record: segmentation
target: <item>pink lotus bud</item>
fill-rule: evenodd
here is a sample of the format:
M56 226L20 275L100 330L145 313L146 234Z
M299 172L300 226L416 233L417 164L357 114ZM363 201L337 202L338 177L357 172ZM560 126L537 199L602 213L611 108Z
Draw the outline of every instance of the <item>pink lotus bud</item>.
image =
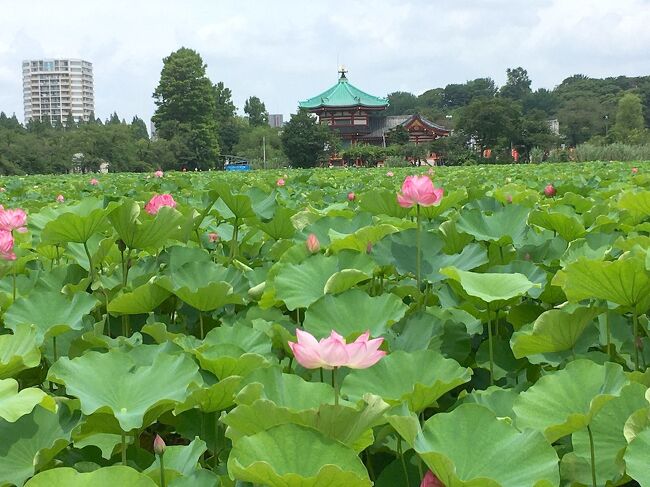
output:
M153 442L153 449L155 454L160 456L163 455L166 449L166 445L163 439L157 434L156 435Z
M276 181L276 185L279 187L285 186L285 180L283 178L280 178Z
M513 199L512 200L512 195L508 194L506 197L507 204L508 203L512 203Z
M397 199L398 203L401 207L408 208L418 205L427 207L432 206L439 202L443 196L444 192L442 188L435 188L432 181L427 175L422 176L407 176L404 181L402 186L401 193L397 195Z
M154 176L157 178L161 178L165 175L164 174L162 170L158 170L154 172Z
M388 171L386 174L386 176L391 177L395 176L393 175L395 174L391 171Z
M145 211L152 215L156 215L162 206L167 206L172 208L176 208L176 203L173 198L171 194L162 194L153 196L149 202L145 206Z
M100 183L99 182L96 178L92 178L90 181L90 184L94 186L96 186Z
M60 203L63 203L65 200L64 196L61 194L60 194L56 197L56 201Z
M6 260L16 260L16 255L13 251L14 244L14 240L11 232L9 231L0 230L0 258Z
M306 241L306 246L310 253L314 254L319 252L320 250L320 243L317 237L314 233L310 233Z
M353 192L349 192L347 196L348 201L354 201L356 197L355 193Z
M373 248L372 242L369 241L366 246L366 253L369 254L372 252L372 248Z
M425 475L422 480L420 487L445 487L444 485L430 469Z
M631 169L632 173L633 174L637 174L638 172L638 168L636 167L634 167Z
M210 232L208 235L208 238L210 243L214 243L218 241L219 240L219 236L218 234L214 232Z
M547 197L551 197L555 196L557 191L556 190L555 188L552 184L548 184L544 189L544 193Z

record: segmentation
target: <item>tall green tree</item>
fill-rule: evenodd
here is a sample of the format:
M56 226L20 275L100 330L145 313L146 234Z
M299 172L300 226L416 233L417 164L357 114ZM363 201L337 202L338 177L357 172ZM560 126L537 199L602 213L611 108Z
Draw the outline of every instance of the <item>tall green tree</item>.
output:
M507 147L518 137L521 123L520 105L508 99L499 97L490 99L478 98L461 110L456 124L456 128L475 140L482 150L486 148Z
M217 123L219 137L219 141L222 153L231 154L235 153L234 147L239 141L242 125L236 116L236 107L232 100L232 93L230 89L226 87L223 82L219 82L213 86L215 100L215 119Z
M143 140L148 140L149 136L145 122L137 116L134 116L130 125L133 135L136 140L145 139Z
M633 93L627 93L619 99L616 115L616 119L613 131L616 140L623 142L630 142L634 143L639 142L645 128L644 124L643 109L641 98L637 95Z
M293 167L299 167L303 168L314 167L323 162L327 157L330 148L336 145L335 136L327 126L319 124L306 110L300 110L297 114L292 116L289 122L284 126L281 138L283 150Z
M509 67L506 71L507 77L506 85L502 86L500 92L501 96L515 100L523 101L527 96L531 94L531 81L526 70L521 67L510 69Z
M181 48L164 58L160 81L153 95L157 109L152 119L156 127L158 137L171 141L170 146L177 159L177 170L184 167L206 169L214 166L219 153L218 130L214 115L215 111L215 101L213 85L206 75L206 67L200 55L192 49Z
M249 120L249 124L254 127L263 125L268 124L268 113L266 109L265 105L259 98L255 96L251 96L245 101L244 111L247 115Z

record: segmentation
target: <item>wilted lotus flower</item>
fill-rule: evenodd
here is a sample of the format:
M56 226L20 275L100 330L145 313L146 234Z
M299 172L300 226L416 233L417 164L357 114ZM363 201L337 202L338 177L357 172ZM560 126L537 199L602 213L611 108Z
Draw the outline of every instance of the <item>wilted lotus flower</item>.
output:
M155 454L161 456L159 455L165 454L164 453L166 449L166 445L163 439L157 434L156 435L153 442L153 449Z
M157 178L161 178L165 175L164 174L162 170L158 170L154 172L154 176Z
M420 487L445 487L444 485L430 469L425 475L422 480Z
M94 186L96 186L100 183L99 182L96 178L92 178L90 181L90 184Z
M638 168L636 167L632 167L631 172L632 170L632 174L637 174L638 172Z
M404 181L402 187L402 193L397 195L398 204L406 209L416 205L425 206L425 207L432 206L439 202L443 196L443 189L434 187L433 183L427 175L421 176L407 176Z
M355 193L353 192L349 192L347 196L347 199L350 201L354 201L356 197Z
M210 243L214 243L218 241L219 240L219 236L218 234L214 232L210 232L208 235L208 238Z
M306 243L307 249L308 249L310 253L314 254L319 252L320 250L320 243L317 237L314 233L311 233L307 238Z
M16 230L21 233L27 232L27 228L25 227L27 216L24 210L20 209L9 209L5 210L0 204L0 231L6 231L11 232L12 230Z
M145 211L152 215L156 215L162 206L167 206L172 208L176 208L176 203L173 198L171 194L162 194L153 196L149 202L145 206Z
M283 178L279 178L276 182L276 185L279 187L281 187L285 185L285 180Z
M60 194L56 197L56 201L60 203L63 203L65 200L64 196L61 194Z
M11 232L2 230L0 233L0 258L7 260L15 260L17 255L13 252L14 240Z
M330 370L340 367L346 367L358 369L368 368L378 362L387 353L378 349L383 342L383 338L369 340L369 331L359 337L353 343L347 344L344 338L333 330L328 338L318 341L309 333L296 328L297 343L287 342L299 364L306 368L311 369L321 368Z
M556 191L555 187L551 184L548 184L544 189L544 194L548 197L552 197L556 195Z
M395 176L393 175L395 174L391 171L388 171L386 174L386 176L391 177Z

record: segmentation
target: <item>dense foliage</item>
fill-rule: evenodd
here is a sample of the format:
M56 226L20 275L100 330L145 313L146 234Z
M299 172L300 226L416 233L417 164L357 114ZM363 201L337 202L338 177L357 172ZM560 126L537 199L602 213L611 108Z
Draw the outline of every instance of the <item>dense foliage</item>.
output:
M438 169L436 173L402 182L414 170L327 170L247 173L170 173L87 176L13 177L0 179L0 245L2 249L0 363L0 485L55 486L335 486L417 487L426 472L427 485L556 486L650 485L649 299L650 180L648 164L592 163L581 165L494 166ZM342 356L323 349L323 370L307 368L316 365L307 333L351 350Z

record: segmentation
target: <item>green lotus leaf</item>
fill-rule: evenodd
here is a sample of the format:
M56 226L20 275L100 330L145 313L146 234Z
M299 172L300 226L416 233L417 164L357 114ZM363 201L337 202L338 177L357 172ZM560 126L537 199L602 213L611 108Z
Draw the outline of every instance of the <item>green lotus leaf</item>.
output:
M491 303L495 301L506 301L522 295L534 287L539 287L539 285L529 281L527 277L522 274L516 273L480 273L463 271L453 267L448 267L440 270L441 273L458 282L465 292L469 295L478 298L487 303Z
M640 313L646 311L650 305L650 275L645 268L645 259L640 256L627 254L615 261L597 261L581 258L565 267L557 273L552 282L555 285L561 286L568 299L572 301L593 298L607 300L626 307L635 308Z
M188 445L184 446L167 446L165 450L164 457L165 478L168 484L176 478L181 477L190 476L200 468L199 462L203 454L207 449L205 442L196 436L193 441ZM157 455L155 460L143 473L148 475L153 480L158 481L160 478L160 460Z
M84 416L81 422L73 432L72 439L75 447L80 449L89 446L96 446L101 452L102 458L109 460L113 455L118 445L121 445L123 431L117 419L111 413L95 413L88 416ZM128 443L133 443L133 437L131 434L126 437Z
M585 227L576 214L569 211L557 211L561 207L556 207L552 210L535 210L530 213L528 221L530 225L536 225L554 231L565 240L569 242L584 236L586 232Z
M515 358L520 358L538 354L566 351L573 349L584 331L593 321L599 310L593 308L579 307L572 310L554 309L542 313L535 321L532 328L519 331L512 334L511 345Z
M58 292L40 292L31 294L27 297L20 297L7 310L4 315L5 326L15 331L19 325L30 324L35 326L39 337L52 337L70 330L83 330L83 318L87 315L98 305L98 301L92 296L86 293L75 293L70 297Z
M626 468L626 472L631 478L635 480L643 487L650 485L650 470L648 467L648 458L650 454L650 429L645 429L638 434L627 447L624 457Z
M146 425L144 420L156 420L158 414L171 409L186 400L192 388L202 383L198 368L191 358L184 354L171 355L159 349L150 364L137 363L135 356L115 348L107 353L89 352L80 357L72 359L63 356L49 369L48 380L65 386L67 394L79 398L82 412L87 415L97 412L109 412L117 418L123 430L127 432Z
M520 432L507 422L497 419L493 412L482 406L475 404L464 404L449 413L439 413L427 420L422 431L418 434L412 446L418 454L446 487L497 487L518 486L551 487L559 485L558 458L556 453L539 432L534 431Z
M341 390L342 395L353 401L359 401L367 392L378 396L391 405L395 405L406 400L411 411L418 412L434 404L442 395L460 385L469 381L472 373L471 369L461 367L455 360L444 358L440 353L430 350L421 350L411 353L399 351L390 354L368 369L353 370L345 377Z
M529 428L542 432L550 443L565 436L580 430L590 425L595 415L610 401L621 394L621 391L628 381L620 365L608 362L602 365L586 360L578 360L569 363L565 369L553 372L542 377L526 391L521 393L515 402L513 409L517 417L517 427L522 428Z
M479 241L490 241L495 242L502 246L508 243L514 243L517 247L524 241L526 233L528 229L526 221L528 217L529 209L523 206L517 205L509 205L495 211L491 214L487 214L478 209L464 210L460 212L460 216L455 224L458 230L469 234Z
M330 277L325 284L324 291L327 294L339 294L353 287L360 282L368 280L372 278L372 275L357 269L344 269L344 270L337 272Z
M512 389L506 389L496 386L491 386L484 390L476 390L462 398L462 403L475 403L487 408L493 412L499 418L509 418L514 419L515 415L512 408L515 401L519 393Z
M203 387L192 392L186 401L176 407L174 413L179 414L187 410L197 407L204 412L218 412L226 409L234 404L235 396L240 389L241 376L230 376L212 385Z
M273 487L312 487L325 486L368 487L372 485L365 468L355 451L334 440L329 439L315 430L291 424L285 424L240 439L234 444L228 460L228 472L236 479Z
M70 467L56 468L39 473L27 482L24 487L115 487L119 486L138 487L156 487L156 483L152 479L132 468L124 466L108 466L89 472L82 473Z
M527 294L533 298L538 299L546 287L547 281L547 275L546 271L529 261L514 260L505 265L498 265L490 267L489 272L502 273L517 273L525 275L530 281L539 285L528 290Z
M41 242L51 244L59 244L69 242L83 243L88 241L90 237L101 229L106 219L106 212L103 207L103 201L92 198L87 198L80 201L77 205L66 207L65 212L60 215L46 224L41 235Z
M560 260L560 264L565 267L581 258L589 260L595 260L602 261L612 246L611 235L607 234L588 234L585 238L581 238L570 242L566 251Z
M40 405L44 408L54 412L56 409L56 404L53 398L40 389L32 387L18 391L18 382L13 379L9 378L0 380L0 417L10 422L14 422L21 417L31 412L36 405Z
M37 338L38 333L34 326L27 325L15 325L13 334L8 334L0 335L0 379L2 379L14 376L20 371L38 366L41 360L41 355L39 345L42 341Z
M384 334L390 325L399 320L404 316L408 308L396 295L388 293L373 297L358 289L353 289L336 296L327 295L311 305L305 313L304 328L318 338L328 336L333 329L345 337L355 334L360 334L369 329L372 336L378 336Z
M145 215L140 216L141 212L140 206L135 201L125 198L120 205L108 210L108 217L120 238L131 249L156 249L162 247L168 239L177 231L183 220L183 215L171 207L162 207L155 216Z
M338 260L334 257L327 257L320 254L311 257L300 264L287 264L281 267L274 281L277 299L284 301L288 309L305 308L312 304L325 294L325 286L332 275L338 271Z
M331 230L328 235L331 242L328 248L332 252L338 252L342 250L354 250L358 252L366 252L369 244L373 245L387 235L400 231L395 225L385 224L379 224L377 225L367 226L363 227L351 234L344 234Z
M272 238L276 240L292 238L296 233L296 229L293 224L291 217L295 214L294 210L284 207L279 207L276 211L274 217L268 222L258 224L259 227Z
M636 219L641 220L650 215L650 191L644 190L646 191L627 191L621 194L617 206L622 209L627 210Z
M252 201L250 196L245 194L233 194L230 189L230 184L223 182L216 182L211 185L219 196L221 200L232 214L233 217L240 219L257 217L252 205ZM231 216L224 212L223 216L226 218L231 218Z
M222 485L221 480L214 472L206 469L195 470L190 476L178 477L169 484L169 487L218 487Z
M108 305L108 312L114 315L150 313L162 303L170 296L170 292L157 285L152 280L137 287L132 291L119 294L112 299Z
M360 195L359 202L360 208L374 215L385 215L391 217L404 218L408 213L408 209L403 208L398 205L395 191L385 190L369 190Z
M68 446L71 432L79 420L80 415L78 411L72 414L66 405L59 405L57 412L51 412L37 405L30 414L23 416L13 423L0 419L0 436L2 440L0 444L0 485L14 484L21 485L38 470L49 463L58 453Z
M646 387L637 383L631 383L623 388L620 395L607 403L603 407L593 419L590 426L594 441L594 447L596 463L596 476L599 484L603 484L607 481L616 482L622 478L625 469L620 461L628 445L624 433L624 429L626 422L632 413L647 406L645 395ZM572 476L572 480L587 485L591 483L590 457L590 445L588 432L584 429L575 432L572 436L573 453L569 454L590 467L580 475ZM567 457L568 453L562 460L563 465Z

